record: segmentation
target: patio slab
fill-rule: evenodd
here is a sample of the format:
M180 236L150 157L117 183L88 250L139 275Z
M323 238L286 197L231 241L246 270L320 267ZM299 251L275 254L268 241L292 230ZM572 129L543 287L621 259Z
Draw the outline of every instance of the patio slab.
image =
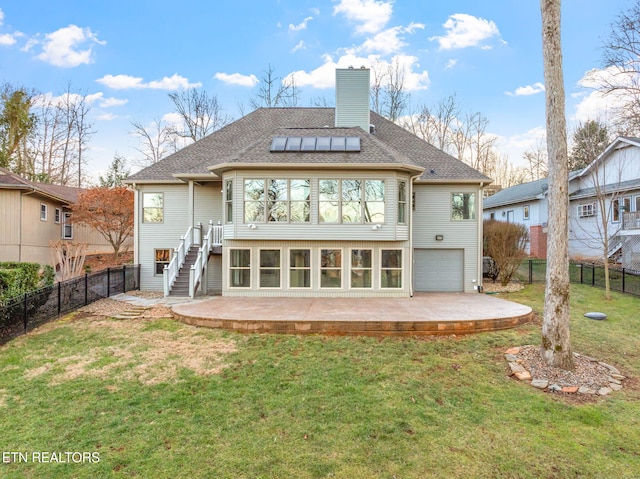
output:
M282 298L224 297L220 296L173 305L172 310L177 319L187 324L238 331L304 334L376 335L435 335L466 334L511 328L531 321L533 314L530 307L502 299L493 295L461 293L419 293L410 298Z

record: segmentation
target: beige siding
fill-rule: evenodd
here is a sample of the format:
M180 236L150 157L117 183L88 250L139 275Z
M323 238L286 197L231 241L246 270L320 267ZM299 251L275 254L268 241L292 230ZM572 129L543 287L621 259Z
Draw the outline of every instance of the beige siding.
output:
M424 185L420 184L414 186L415 198L415 209L413 213L414 222L413 227L413 248L442 249L464 249L464 292L471 292L477 291L476 287L481 281L479 274L479 224L482 220L482 215L480 202L481 192L478 187L470 186L442 185ZM476 220L452 221L451 216L451 193L476 193ZM436 235L442 235L444 240L436 241Z
M8 190L0 189L0 245L5 246L18 246L20 242L20 203L21 195L19 191Z
M410 293L410 251L408 242L333 241L226 241L222 267L223 275L223 296L318 297L408 297ZM229 288L228 260L229 248L247 248L251 250L251 275L252 279L250 288ZM289 255L289 249L311 249L311 287L307 289L288 289ZM281 269L282 287L277 289L269 288L260 288L258 283L259 267L259 249L281 249ZM372 249L372 287L365 289L352 289L349 284L350 272L350 249ZM342 249L342 288L320 288L320 249ZM381 288L380 263L380 253L381 249L397 249L402 250L402 288L394 289Z
M234 224L226 224L224 234L226 239L263 240L334 240L399 241L406 241L409 237L409 228L405 225L397 225L397 184L400 179L408 181L409 176L389 171L372 171L356 170L327 172L318 170L310 171L288 171L276 174L272 171L257 170L238 172L224 177L234 179L233 200ZM256 229L250 229L244 221L244 205L243 190L244 180L258 178L311 179L311 214L309 223L255 223ZM372 229L372 223L352 224L336 224L320 223L318 216L318 188L320 179L381 179L385 181L385 220L380 229ZM410 198L406 203L410 207Z
M140 223L135 244L138 249L138 257L141 267L141 290L163 291L162 275L155 275L155 249L174 249L179 245L180 239L186 232L189 226L188 207L188 185L182 184L180 185L139 185L136 193L140 199L138 203L138 217L142 218L142 193L163 193L164 217L163 223Z

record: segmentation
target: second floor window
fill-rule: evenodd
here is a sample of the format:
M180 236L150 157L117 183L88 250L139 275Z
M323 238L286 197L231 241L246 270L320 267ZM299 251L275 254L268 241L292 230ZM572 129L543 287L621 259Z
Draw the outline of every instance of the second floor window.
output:
M142 204L143 202L143 223L163 223L163 193L143 193Z
M225 182L225 213L226 219L224 220L228 223L233 223L233 180L227 179Z
M310 222L310 180L306 179L245 179L244 186L244 223L261 222L280 222L301 223Z
M384 223L385 213L385 193L384 180L338 179L320 179L319 184L319 194L318 203L320 223Z

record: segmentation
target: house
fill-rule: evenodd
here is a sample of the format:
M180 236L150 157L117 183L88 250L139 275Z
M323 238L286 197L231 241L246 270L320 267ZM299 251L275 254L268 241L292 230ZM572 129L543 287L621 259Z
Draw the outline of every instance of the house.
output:
M25 179L0 167L0 261L33 262L55 266L50 243L64 240L87 244L87 254L113 253L112 247L98 232L88 227L73 224L71 207L76 201L82 189L71 187L33 182Z
M603 258L605 222L609 257L617 258L626 267L640 270L640 138L618 137L587 168L569 173L569 253L572 258L582 260L588 259L597 260ZM505 189L484 200L483 217L526 224L530 234L529 252L532 257L546 258L548 203L548 182L547 178Z
M198 285L203 292L234 296L409 297L416 291L477 291L481 281L481 215L482 189L491 179L369 110L370 70L349 68L336 70L336 108L261 108L126 179L136 192L135 261L141 265L141 289L193 296Z

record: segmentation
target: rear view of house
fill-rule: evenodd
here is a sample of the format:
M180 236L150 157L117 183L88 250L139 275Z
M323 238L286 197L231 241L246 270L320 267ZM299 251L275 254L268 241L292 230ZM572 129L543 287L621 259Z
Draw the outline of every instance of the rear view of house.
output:
M228 296L251 296L408 297L415 291L476 292L481 282L481 236L482 188L490 182L489 178L369 110L370 71L362 67L336 70L336 108L261 108L128 178L136 193L135 261L141 264L141 288L173 294L195 294L196 290Z

